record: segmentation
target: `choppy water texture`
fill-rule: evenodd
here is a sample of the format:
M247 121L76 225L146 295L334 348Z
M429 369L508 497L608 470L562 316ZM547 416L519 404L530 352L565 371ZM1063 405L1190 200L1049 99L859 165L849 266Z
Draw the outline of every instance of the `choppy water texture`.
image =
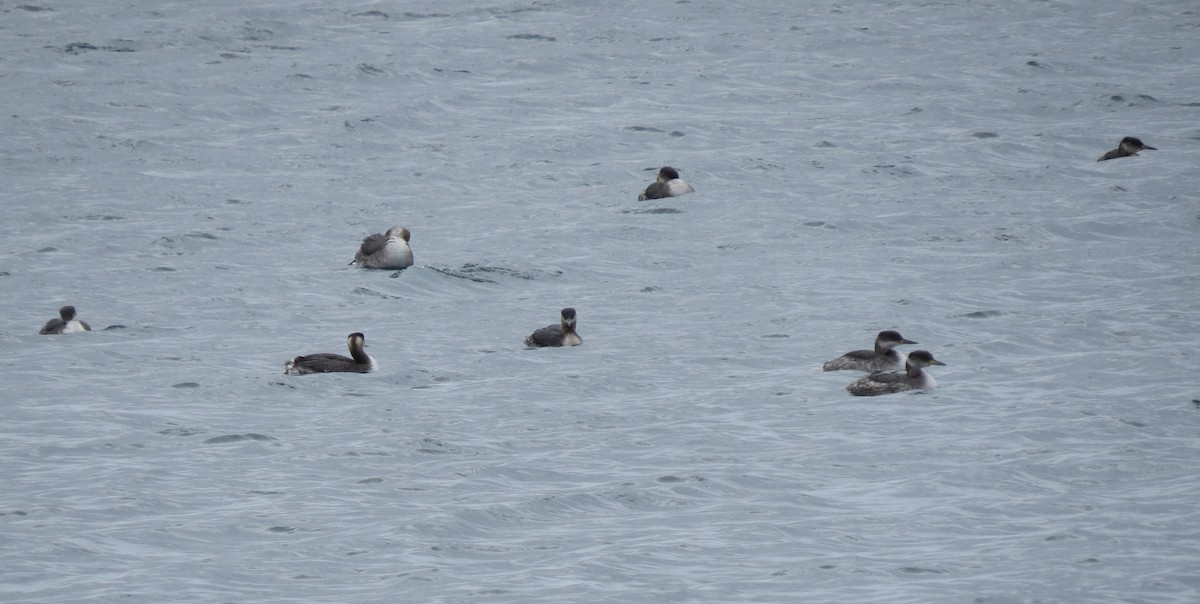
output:
M0 601L506 602L1193 602L1200 600L1198 312L1200 13L1190 2L730 2L555 3L105 2L26 0L0 3L1 302ZM944 360L936 392L858 399L842 390L856 375L820 372L821 362L859 347L892 327ZM342 352L349 332L363 331L381 371L366 375L282 376L283 361L299 353ZM409 227L418 265L399 273L347 267L362 236L399 224ZM523 336L577 307L582 348L524 350ZM663 164L678 166L696 194L640 204L635 198ZM74 304L96 332L54 338L35 334L62 304ZM1127 134L1160 150L1097 164L1094 160Z

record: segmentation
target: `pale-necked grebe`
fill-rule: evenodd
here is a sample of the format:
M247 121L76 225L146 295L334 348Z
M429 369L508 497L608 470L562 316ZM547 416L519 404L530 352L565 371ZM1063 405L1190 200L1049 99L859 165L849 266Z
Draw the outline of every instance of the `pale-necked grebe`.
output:
M581 344L582 340L575 330L576 322L576 310L569 307L561 309L561 317L560 324L548 326L538 329L525 339L525 345L531 347L543 347L576 346Z
M347 339L347 344L351 357L330 353L322 353L298 356L289 361L285 365L285 374L300 375L315 373L340 372L352 372L365 373L375 370L377 366L375 360L364 351L365 337L361 332L350 333Z
M906 344L917 344L917 342L906 339L896 331L886 330L878 333L874 343L874 350L854 350L823 364L823 371L848 370L857 370L871 372L878 372L902 368L905 359L904 355L894 349L897 345Z
M409 244L410 232L403 226L394 226L385 233L381 234L377 233L367 236L363 241L355 257L355 261L362 267L384 269L403 269L413 265L413 254Z
M946 365L935 359L929 351L917 350L908 355L905 365L905 372L878 372L862 378L850 384L846 388L851 394L859 396L871 396L915 390L929 390L937 387L937 382L932 376L924 372L923 368L934 365Z
M59 308L60 317L48 320L39 332L40 335L53 334L66 334L84 331L91 331L90 326L84 321L76 317L76 310L74 306L69 305Z
M1117 148L1106 153L1096 161L1103 161L1121 157L1134 156L1140 151L1145 150L1157 150L1156 148L1145 145L1141 140L1135 137L1125 137L1119 143Z
M678 196L696 191L691 185L681 179L677 170L669 166L664 166L659 171L656 182L649 185L639 197L639 201L650 199L657 199Z

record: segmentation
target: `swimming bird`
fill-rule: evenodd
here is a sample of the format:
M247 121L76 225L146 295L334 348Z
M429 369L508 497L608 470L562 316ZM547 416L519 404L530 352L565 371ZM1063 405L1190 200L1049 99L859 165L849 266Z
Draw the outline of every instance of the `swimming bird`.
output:
M300 375L315 373L340 372L350 372L365 373L376 370L377 366L375 360L364 351L365 337L361 332L350 333L347 339L347 344L351 357L347 357L337 354L325 353L297 356L285 364L285 374Z
M410 232L403 226L393 226L384 234L371 234L365 238L355 256L355 262L366 268L393 269L403 269L413 265L413 254L409 244Z
M859 379L845 387L851 394L859 396L871 396L915 390L929 390L937 387L937 382L932 376L924 372L923 368L935 365L946 365L935 358L928 351L918 350L908 355L905 365L905 372L878 372Z
M897 331L887 330L878 333L874 343L874 350L855 350L847 353L837 358L826 362L823 366L823 371L848 370L857 370L871 372L877 372L902 368L905 358L903 354L893 349L902 344L919 344L901 336Z
M88 323L76 317L76 310L74 306L68 305L60 308L59 311L60 317L48 320L39 332L40 335L53 334L66 334L84 331L92 331Z
M1121 157L1132 156L1136 156L1140 150L1157 150L1156 148L1145 145L1141 140L1135 137L1124 137L1119 143L1117 148L1106 153L1096 161L1103 161Z
M576 346L582 344L582 339L575 331L576 319L576 310L570 307L561 309L560 325L551 325L538 329L526 338L524 342L527 347L545 347Z
M691 185L681 179L679 173L674 167L664 166L659 171L656 182L652 183L639 196L639 201L673 197L696 191Z

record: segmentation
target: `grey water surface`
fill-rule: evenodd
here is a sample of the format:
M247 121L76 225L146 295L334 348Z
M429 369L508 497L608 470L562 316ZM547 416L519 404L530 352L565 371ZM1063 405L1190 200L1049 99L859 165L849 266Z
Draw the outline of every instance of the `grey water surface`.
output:
M0 602L1194 602L1200 600L1200 311L1200 9L1182 1L846 2L750 1L234 2L0 1L0 384ZM869 344L880 329L897 329L942 360L937 391L858 399L843 390L858 374L821 372L821 362ZM283 362L299 353L342 352L351 331L362 331L380 370L370 374L283 376ZM416 266L398 273L348 266L362 237L399 224L411 229ZM526 350L521 341L567 306L578 309L580 348ZM681 198L636 201L661 165L676 166L697 191ZM52 338L36 332L69 303L95 331ZM1122 136L1136 136L1159 150L1097 164Z

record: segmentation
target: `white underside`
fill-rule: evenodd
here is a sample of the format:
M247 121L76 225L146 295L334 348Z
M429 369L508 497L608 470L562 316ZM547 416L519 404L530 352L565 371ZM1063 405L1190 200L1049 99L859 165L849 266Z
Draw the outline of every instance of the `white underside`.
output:
M673 197L689 193L695 192L694 188L689 184L681 179L672 179L664 183L668 186L669 195Z
M64 326L61 332L63 334L75 333L80 332L87 331L83 326L79 319L73 319Z
M383 249L362 260L361 264L366 267L373 268L396 269L406 268L412 265L414 260L413 252L408 244L401 239L393 238L387 243Z

